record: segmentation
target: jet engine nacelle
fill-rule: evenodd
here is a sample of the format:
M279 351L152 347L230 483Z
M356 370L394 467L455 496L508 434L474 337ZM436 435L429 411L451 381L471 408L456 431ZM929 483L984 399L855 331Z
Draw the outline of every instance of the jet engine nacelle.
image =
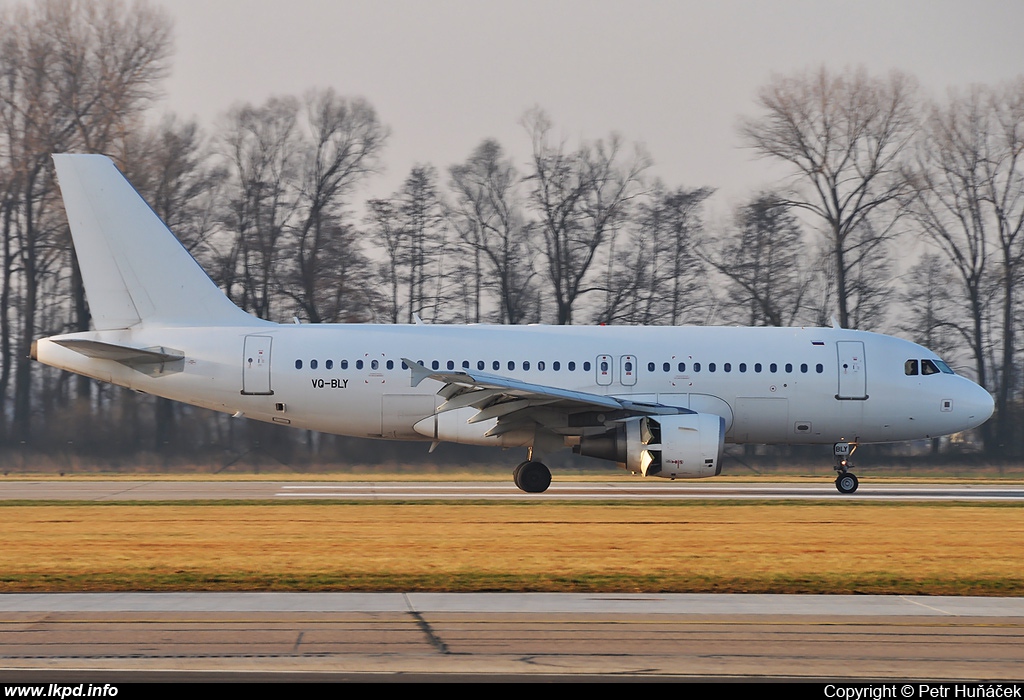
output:
M581 438L580 444L574 448L575 453L618 462L620 466L634 473L665 478L697 478L714 476L720 474L725 435L725 420L716 414L697 413L689 414L643 417L626 421L603 435Z

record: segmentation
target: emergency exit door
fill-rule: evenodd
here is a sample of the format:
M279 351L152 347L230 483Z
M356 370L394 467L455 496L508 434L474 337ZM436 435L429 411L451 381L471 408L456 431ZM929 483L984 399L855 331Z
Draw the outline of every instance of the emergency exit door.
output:
M242 394L249 395L272 395L270 367L272 338L268 336L250 335L245 337L243 359L242 384Z
M868 398L866 391L866 370L864 344L860 341L838 341L837 345L838 365L839 377L837 399L862 400Z

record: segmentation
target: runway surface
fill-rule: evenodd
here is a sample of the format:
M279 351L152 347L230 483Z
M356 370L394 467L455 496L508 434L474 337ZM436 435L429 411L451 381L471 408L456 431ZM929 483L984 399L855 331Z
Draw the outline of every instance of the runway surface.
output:
M603 682L647 680L935 680L1024 681L1024 598L639 594L229 593L0 594L0 682L183 680L279 681L596 680ZM852 496L840 496L828 480L813 484L619 481L555 483L546 494L523 494L508 482L131 481L13 480L0 483L0 499L93 501L258 500L568 500L757 499L1022 501L1024 485L865 484Z
M668 595L358 593L133 593L125 594L0 594L0 678L9 682L18 678L73 677L140 679L125 670L179 680L195 677L229 679L274 678L383 680L436 678L483 679L739 679L762 678L837 681L853 679L1014 680L1024 679L1024 599L882 596Z
M293 500L316 499L365 500L569 500L573 501L722 499L787 500L828 499L919 501L963 500L968 501L1024 501L1024 485L962 484L905 484L861 482L860 489L853 495L839 495L831 481L823 479L819 484L761 483L668 482L629 480L602 482L555 482L544 494L527 494L520 491L510 482L402 482L384 481L344 482L204 481L86 481L70 480L27 481L13 480L0 482L0 500L71 500L94 501L198 500Z

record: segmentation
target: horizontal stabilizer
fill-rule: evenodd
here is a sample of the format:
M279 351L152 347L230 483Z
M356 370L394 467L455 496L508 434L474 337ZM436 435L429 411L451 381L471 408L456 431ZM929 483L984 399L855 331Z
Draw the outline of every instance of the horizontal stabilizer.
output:
M140 348L82 339L52 339L52 342L91 358L117 361L128 366L172 362L184 359L184 353L163 347Z

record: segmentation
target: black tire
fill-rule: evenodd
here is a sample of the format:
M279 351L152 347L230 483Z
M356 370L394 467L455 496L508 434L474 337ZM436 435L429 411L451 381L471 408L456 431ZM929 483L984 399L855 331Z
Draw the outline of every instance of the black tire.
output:
M859 484L858 478L853 473L847 472L839 474L835 481L835 485L838 491L843 494L851 494L857 491Z
M515 485L522 490L523 488L520 481L520 475L524 466L530 463L527 461L523 461L516 466L513 472L513 480Z
M547 490L551 482L551 475L549 470L543 463L537 462L526 462L518 468L518 475L517 486L523 491L529 493L541 493Z

